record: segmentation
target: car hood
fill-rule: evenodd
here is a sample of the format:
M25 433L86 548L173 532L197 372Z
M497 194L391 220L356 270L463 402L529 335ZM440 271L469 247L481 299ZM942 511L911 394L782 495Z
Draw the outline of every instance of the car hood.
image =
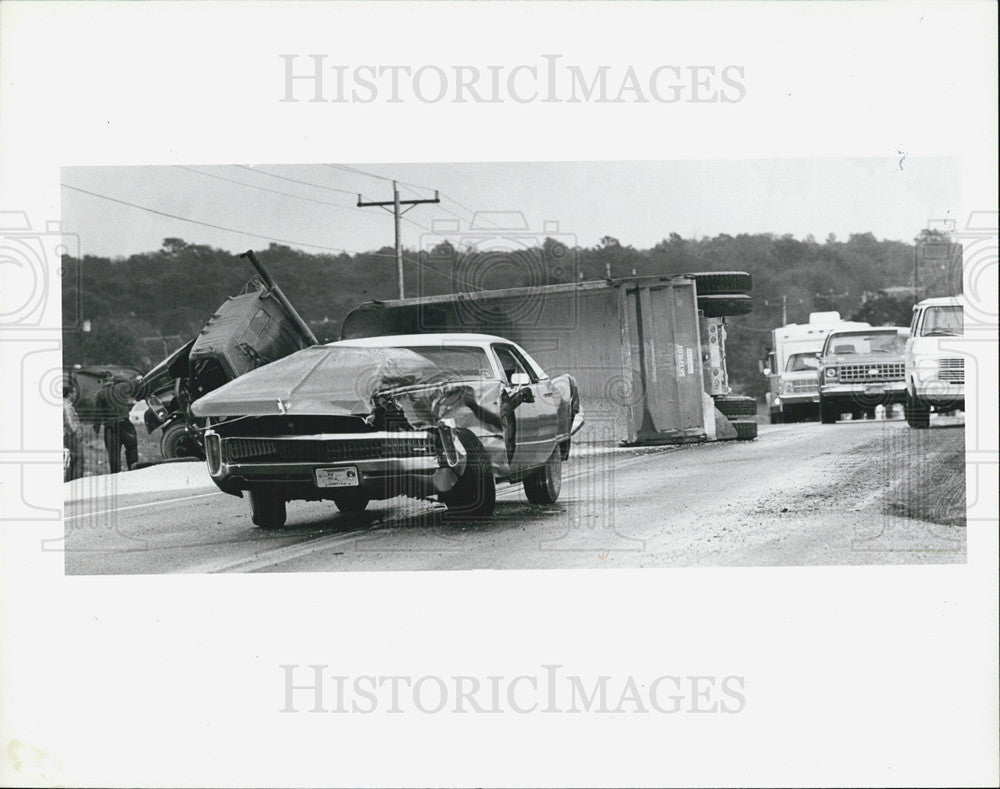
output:
M176 350L157 364L142 377L139 395L145 397L169 385L172 386L174 379L185 376L188 355L194 343L193 339Z
M441 368L416 352L401 348L376 348L333 346L313 346L254 370L228 383L199 399L191 407L197 417L218 417L284 415L367 415L373 412L375 396L398 392L408 401L425 400L428 392L442 394L453 389L460 376Z

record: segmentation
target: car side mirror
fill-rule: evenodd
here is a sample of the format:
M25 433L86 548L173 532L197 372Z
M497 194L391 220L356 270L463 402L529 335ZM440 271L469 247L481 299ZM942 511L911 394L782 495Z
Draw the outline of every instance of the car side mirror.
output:
M520 371L519 373L515 373L510 376L510 382L512 386L525 386L531 383L529 375Z

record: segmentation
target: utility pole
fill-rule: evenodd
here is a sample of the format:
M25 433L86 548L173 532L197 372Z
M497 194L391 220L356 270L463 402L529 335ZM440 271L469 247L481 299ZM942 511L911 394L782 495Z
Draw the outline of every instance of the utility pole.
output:
M415 205L429 203L440 203L439 194L436 189L434 199L401 200L397 183L393 180L393 201L363 202L362 195L358 195L357 207L381 207L391 211L394 216L395 238L395 254L397 266L399 299L405 298L404 287L404 279L401 236L401 217ZM404 210L400 210L403 205L410 206Z
M782 320L781 325L784 326L788 324L787 314L788 300L787 294L782 294L781 298ZM770 301L764 301L762 306L769 307L776 307L778 304ZM801 304L803 300L799 299L798 303Z

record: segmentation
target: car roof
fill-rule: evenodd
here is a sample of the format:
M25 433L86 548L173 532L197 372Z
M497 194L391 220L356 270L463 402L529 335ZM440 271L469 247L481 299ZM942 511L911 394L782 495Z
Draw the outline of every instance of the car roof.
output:
M944 297L935 297L924 299L917 304L918 307L935 306L964 306L965 300L963 296L946 296Z
M353 339L337 341L329 344L339 346L368 347L406 347L468 345L482 345L497 342L511 343L507 339L494 335L475 333L426 333L424 334L392 335Z
M831 332L830 336L868 335L877 332L886 332L908 333L909 327L889 326L877 326L864 329L856 329L837 331Z

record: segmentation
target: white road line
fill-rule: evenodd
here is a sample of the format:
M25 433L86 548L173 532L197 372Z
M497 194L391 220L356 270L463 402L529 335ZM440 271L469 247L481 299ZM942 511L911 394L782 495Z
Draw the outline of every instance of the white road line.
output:
M218 495L222 495L222 491L214 491L209 493L197 494L176 498L143 503L114 508L107 510L92 512L86 512L74 515L65 516L64 520L72 520L87 517L94 517L102 515L115 513L140 508L187 501L193 499Z
M250 572L280 564L286 561L301 558L315 552L341 546L355 541L371 533L367 530L353 532L335 537L323 536L269 551L262 556L241 560L227 564L201 569L185 569L178 572L189 573L208 572L213 573L236 572Z

